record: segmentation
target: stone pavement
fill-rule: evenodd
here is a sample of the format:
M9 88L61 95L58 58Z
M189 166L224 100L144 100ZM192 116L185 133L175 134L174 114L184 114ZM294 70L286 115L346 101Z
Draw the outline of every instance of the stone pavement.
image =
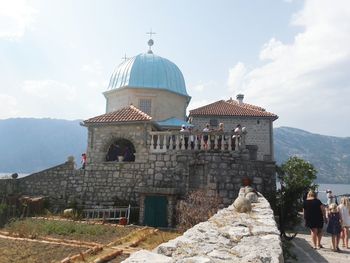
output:
M298 235L292 241L294 246L291 250L297 257L298 261L286 261L289 262L294 262L317 263L324 263L328 262L333 263L350 263L350 249L342 248L340 240L340 246L341 252L333 252L331 249L331 238L328 234L323 237L321 242L324 248L316 250L312 248L310 234L302 233L303 234L298 233Z

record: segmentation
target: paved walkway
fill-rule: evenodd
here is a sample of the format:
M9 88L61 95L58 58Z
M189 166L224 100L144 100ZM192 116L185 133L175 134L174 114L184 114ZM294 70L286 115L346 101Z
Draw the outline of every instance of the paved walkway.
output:
M310 234L302 234L298 233L297 237L292 240L293 246L291 250L297 257L297 261L287 261L290 262L294 262L317 263L324 263L328 262L333 263L350 263L350 249L342 248L340 241L340 246L341 252L333 252L331 249L331 238L328 234L322 238L322 244L324 248L316 250L312 248L311 243L311 239Z

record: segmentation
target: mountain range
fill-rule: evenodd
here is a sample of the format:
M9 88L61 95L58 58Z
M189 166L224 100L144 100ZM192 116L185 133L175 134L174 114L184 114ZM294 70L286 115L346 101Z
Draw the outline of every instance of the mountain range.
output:
M345 183L350 184L350 137L345 138L315 134L299 129L287 127L274 128L274 145L276 162L279 164L287 160L291 156L297 156L312 163L318 172L317 177L317 181L320 183Z
M68 121L68 120L23 118L16 118L12 119L0 120L0 173L30 173L42 170L66 161L68 156L74 156L78 165L79 165L81 154L86 151L87 135L87 129L80 125L81 120ZM350 137L344 138L315 134L299 129L287 127L274 128L274 138L275 158L277 163L280 164L285 161L291 156L297 156L313 164L318 171L317 180L320 183L345 183L350 184Z

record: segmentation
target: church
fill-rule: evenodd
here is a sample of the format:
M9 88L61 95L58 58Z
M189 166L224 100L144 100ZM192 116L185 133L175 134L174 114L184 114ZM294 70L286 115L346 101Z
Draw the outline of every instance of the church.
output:
M273 153L273 123L278 117L262 108L245 102L243 94L238 94L235 99L220 100L198 108L189 110L188 117L186 113L191 97L188 93L182 71L170 60L154 54L152 50L153 41L151 38L148 51L123 61L112 74L107 90L103 94L106 99L106 113L86 120L81 123L88 131L85 169L77 169L73 158L68 158L67 162L9 182L11 191L30 196L45 196L57 212L74 204L78 207L88 209L119 207L130 204L138 211L138 224L159 227L171 227L176 225L176 208L179 200L184 199L188 193L197 190L204 190L208 196L219 196L225 206L230 205L237 196L243 179L248 177L256 189L264 195L275 192L275 165Z
M87 174L102 174L111 174L111 183L117 182L118 191L113 193L120 198L136 201L140 208L140 224L157 226L172 226L175 222L175 211L177 200L182 198L191 191L198 189L205 189L209 195L219 194L226 206L233 202L243 177L250 177L260 192L274 191L273 123L278 117L263 108L243 102L244 96L238 93L237 99L221 100L190 111L187 118L186 113L191 98L187 91L183 75L178 67L172 61L152 53L153 40L149 39L149 51L127 59L118 66L111 76L108 88L103 94L106 99L106 113L83 121L88 130L87 165L85 169ZM238 136L234 136L234 129L237 125L244 127L244 132ZM203 128L209 125L209 133L203 134ZM99 193L92 193L91 199L98 199ZM185 133L180 132L181 126L189 130ZM225 127L219 131L219 124Z

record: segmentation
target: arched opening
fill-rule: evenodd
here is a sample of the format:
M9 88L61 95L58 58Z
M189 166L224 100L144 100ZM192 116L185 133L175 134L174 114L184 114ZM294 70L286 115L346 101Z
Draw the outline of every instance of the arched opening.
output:
M106 159L107 162L111 161L115 161L134 162L135 160L135 148L133 144L129 140L125 139L118 139L114 141L113 141L111 145L109 147L107 152Z

